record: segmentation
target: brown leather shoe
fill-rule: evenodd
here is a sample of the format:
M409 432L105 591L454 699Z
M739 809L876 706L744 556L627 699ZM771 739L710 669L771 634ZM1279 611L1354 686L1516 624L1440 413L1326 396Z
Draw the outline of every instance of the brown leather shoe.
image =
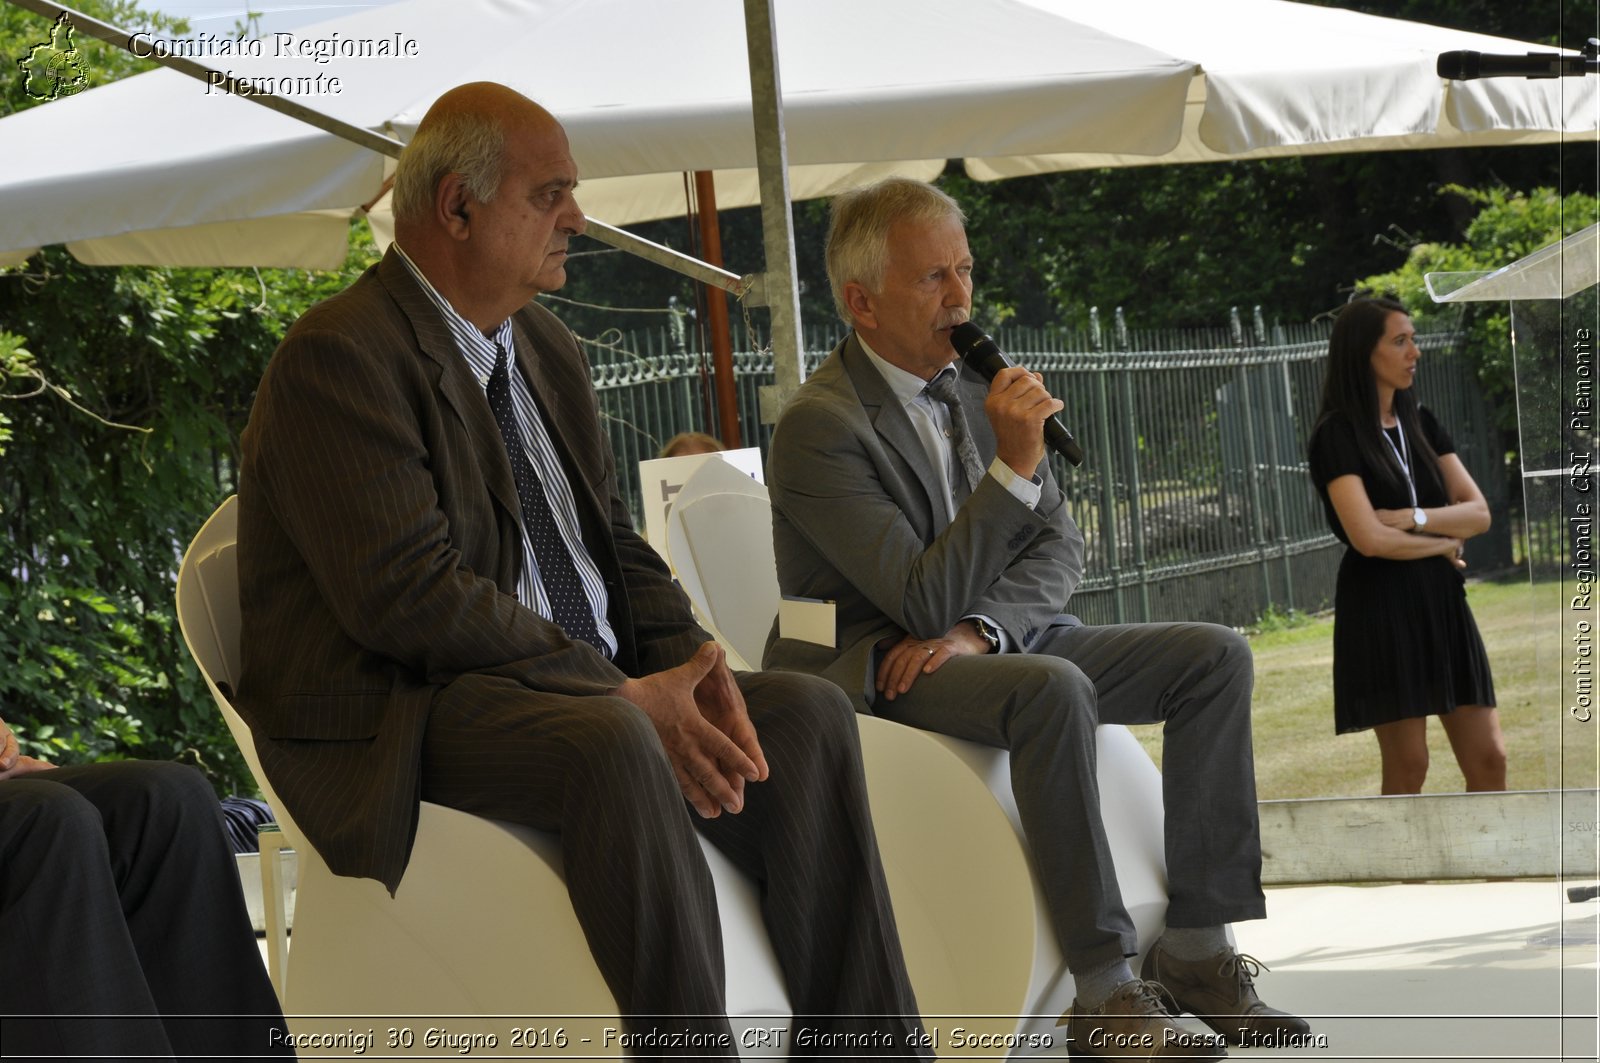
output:
M1274 1045L1287 1048L1303 1042L1310 1034L1310 1024L1298 1017L1269 1007L1261 1001L1254 987L1254 976L1266 967L1254 958L1228 949L1198 961L1179 960L1162 951L1159 941L1151 949L1141 968L1141 977L1157 984L1165 1006L1172 1014L1192 1013L1236 1046Z
M1067 1027L1067 1048L1073 1057L1106 1060L1220 1060L1227 1056L1220 1037L1191 1031L1177 1024L1161 1002L1161 988L1144 981L1125 982L1097 1009L1083 1009L1076 1001L1056 1025Z

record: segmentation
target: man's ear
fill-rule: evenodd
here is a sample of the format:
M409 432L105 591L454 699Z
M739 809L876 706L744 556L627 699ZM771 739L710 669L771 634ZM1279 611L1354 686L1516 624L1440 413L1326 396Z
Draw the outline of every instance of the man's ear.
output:
M444 231L454 239L464 240L469 233L471 213L476 201L467 189L461 174L449 173L440 180L436 192L434 208L437 222Z
M876 329L875 299L867 289L860 282L850 281L843 286L844 301L851 314L852 321L857 328Z

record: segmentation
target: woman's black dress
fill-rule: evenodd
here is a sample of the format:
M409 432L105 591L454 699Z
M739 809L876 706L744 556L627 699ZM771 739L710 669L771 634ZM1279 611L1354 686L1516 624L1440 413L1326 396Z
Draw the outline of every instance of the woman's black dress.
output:
M1463 576L1447 558L1438 556L1402 561L1363 556L1352 547L1328 498L1327 484L1343 475L1359 475L1374 509L1410 509L1411 499L1404 482L1397 486L1371 468L1358 449L1353 427L1342 415L1333 415L1316 430L1309 446L1311 474L1322 499L1330 528L1347 547L1337 575L1333 659L1336 732L1345 733L1407 718L1448 713L1459 705L1495 705L1492 677L1482 640L1467 603ZM1427 409L1419 410L1422 433L1440 456L1456 451L1452 440ZM1449 497L1423 480L1417 504L1425 509L1448 505Z

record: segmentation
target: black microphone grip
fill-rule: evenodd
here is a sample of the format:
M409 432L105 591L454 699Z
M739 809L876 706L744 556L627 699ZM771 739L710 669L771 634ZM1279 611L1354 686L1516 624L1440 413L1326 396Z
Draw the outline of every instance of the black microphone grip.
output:
M952 346L960 357L991 382L1001 370L1015 365L999 348L996 342L969 320L953 327L950 336ZM1044 423L1044 439L1047 445L1076 467L1082 465L1085 454L1058 416L1051 415Z
M1564 76L1583 76L1591 70L1585 55L1567 55L1555 52L1532 52L1522 55L1483 53L1475 51L1447 51L1437 56L1436 73L1445 80L1468 80L1499 77L1521 77L1529 79L1557 78Z

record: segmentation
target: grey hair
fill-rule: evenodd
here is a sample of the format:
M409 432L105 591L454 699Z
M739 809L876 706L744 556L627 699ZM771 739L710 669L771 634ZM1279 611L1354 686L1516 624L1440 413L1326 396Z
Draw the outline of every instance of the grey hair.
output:
M506 137L502 123L492 117L457 111L439 115L431 122L424 122L400 156L395 174L392 201L394 217L401 222L421 222L430 211L440 181L450 173L460 174L468 191L480 202L490 202L498 189L501 179Z
M844 296L844 286L853 280L874 292L880 291L887 266L889 229L898 221L935 222L953 218L965 224L966 216L954 198L928 184L907 178L891 177L874 184L839 195L832 201L825 256L828 278L836 309L846 324L855 325Z

